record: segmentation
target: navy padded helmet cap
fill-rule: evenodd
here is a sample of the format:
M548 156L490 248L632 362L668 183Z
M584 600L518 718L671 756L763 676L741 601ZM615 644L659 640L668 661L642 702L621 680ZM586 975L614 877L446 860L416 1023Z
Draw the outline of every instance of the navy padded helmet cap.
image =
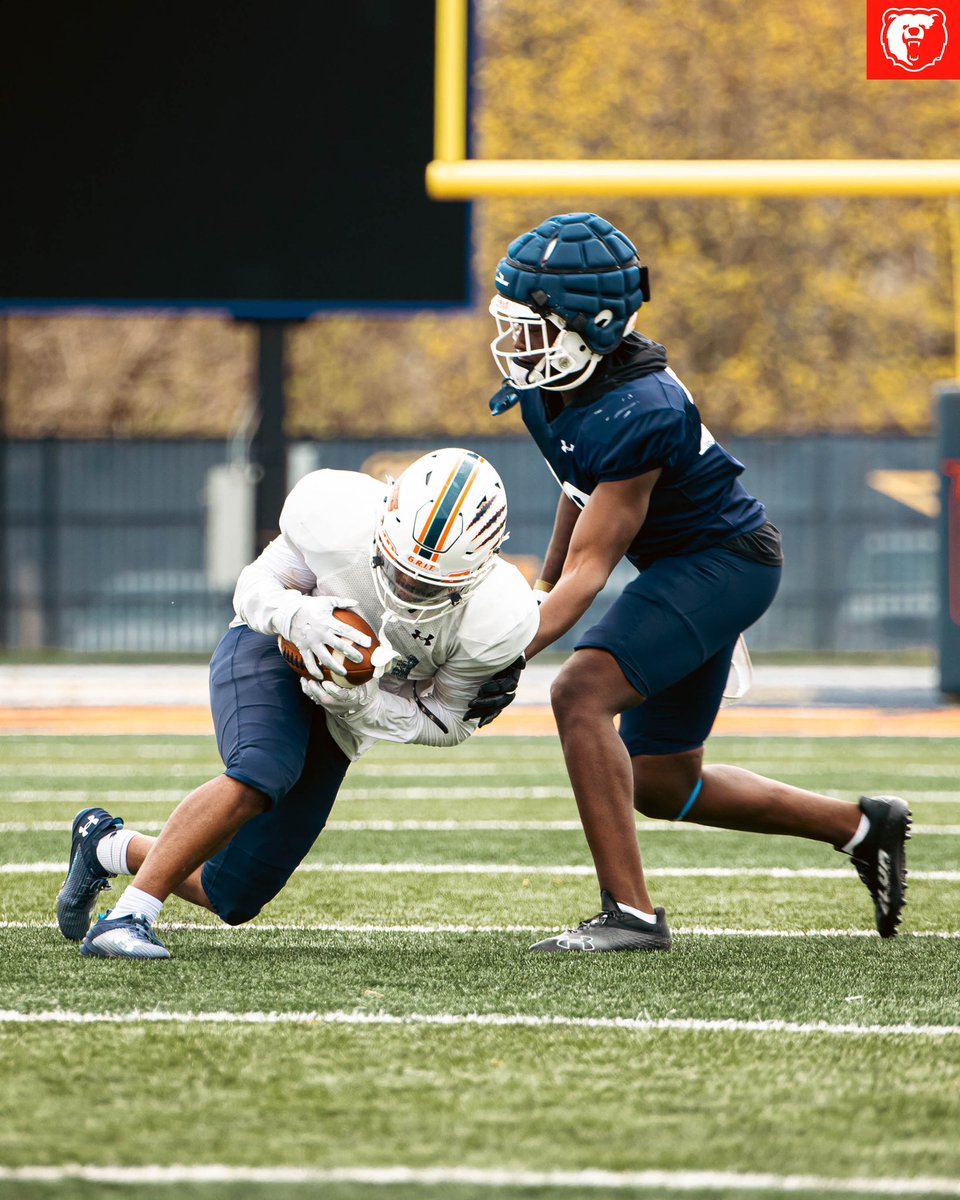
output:
M611 352L621 343L628 320L649 297L646 268L640 265L635 245L610 223L592 212L556 215L509 244L506 257L501 260L495 277L499 293L544 315L552 313L562 317L567 327L578 331L592 350L603 355ZM597 325L594 318L605 309L614 314L608 324Z

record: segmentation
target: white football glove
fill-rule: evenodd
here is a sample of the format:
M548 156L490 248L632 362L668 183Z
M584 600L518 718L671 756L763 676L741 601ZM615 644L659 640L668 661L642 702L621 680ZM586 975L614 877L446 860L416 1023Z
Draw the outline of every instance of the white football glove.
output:
M379 692L379 685L374 679L358 686L341 687L329 681L309 680L301 676L301 687L305 695L315 703L334 715L346 717L355 714L375 700Z
M358 663L364 660L356 646L370 647L370 637L331 615L336 608L355 608L356 600L333 596L304 597L303 604L297 609L291 621L289 638L299 649L306 667L317 678L321 678L323 666L336 675L342 674L343 667L332 655L331 650L340 651L348 661Z

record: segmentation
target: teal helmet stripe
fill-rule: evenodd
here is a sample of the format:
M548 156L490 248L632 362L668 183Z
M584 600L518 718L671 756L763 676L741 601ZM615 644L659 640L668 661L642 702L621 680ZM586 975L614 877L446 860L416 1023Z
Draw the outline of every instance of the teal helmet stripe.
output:
M439 544L451 515L458 505L464 491L480 460L480 456L473 452L467 452L457 469L422 539L418 539L424 551L429 554L438 553Z

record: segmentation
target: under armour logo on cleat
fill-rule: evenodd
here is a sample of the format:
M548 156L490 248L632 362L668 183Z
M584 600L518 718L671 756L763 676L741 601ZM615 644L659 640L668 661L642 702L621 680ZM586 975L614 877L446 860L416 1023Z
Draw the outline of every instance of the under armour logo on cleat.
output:
M91 814L87 819L84 825L79 828L79 834L83 837L87 837L92 829L99 823L100 819L95 815Z
M573 934L559 937L556 944L560 950L595 951L593 939L589 936Z

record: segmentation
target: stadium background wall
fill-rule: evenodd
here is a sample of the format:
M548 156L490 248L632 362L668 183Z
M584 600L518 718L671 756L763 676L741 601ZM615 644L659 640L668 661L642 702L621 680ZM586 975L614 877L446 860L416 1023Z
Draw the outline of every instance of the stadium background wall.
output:
M4 556L0 598L0 633L6 645L19 650L53 647L76 651L207 653L212 649L230 616L234 567L247 559L242 523L233 536L216 523L216 498L224 477L245 480L246 464L230 461L235 448L222 441L49 440L7 442L7 479L0 520ZM937 618L937 495L935 439L820 436L794 439L728 438L724 443L747 464L744 484L763 499L784 536L787 564L780 596L749 636L754 650L879 651L934 647ZM549 536L556 500L556 485L526 439L471 439L471 446L489 457L503 476L509 496L511 537L505 550L529 572L535 572ZM295 442L289 452L288 484L315 468L366 469L375 474L401 468L406 457L433 447L414 440ZM612 598L613 588L598 600L593 615ZM560 646L573 645L575 630ZM233 492L232 511L241 510Z

